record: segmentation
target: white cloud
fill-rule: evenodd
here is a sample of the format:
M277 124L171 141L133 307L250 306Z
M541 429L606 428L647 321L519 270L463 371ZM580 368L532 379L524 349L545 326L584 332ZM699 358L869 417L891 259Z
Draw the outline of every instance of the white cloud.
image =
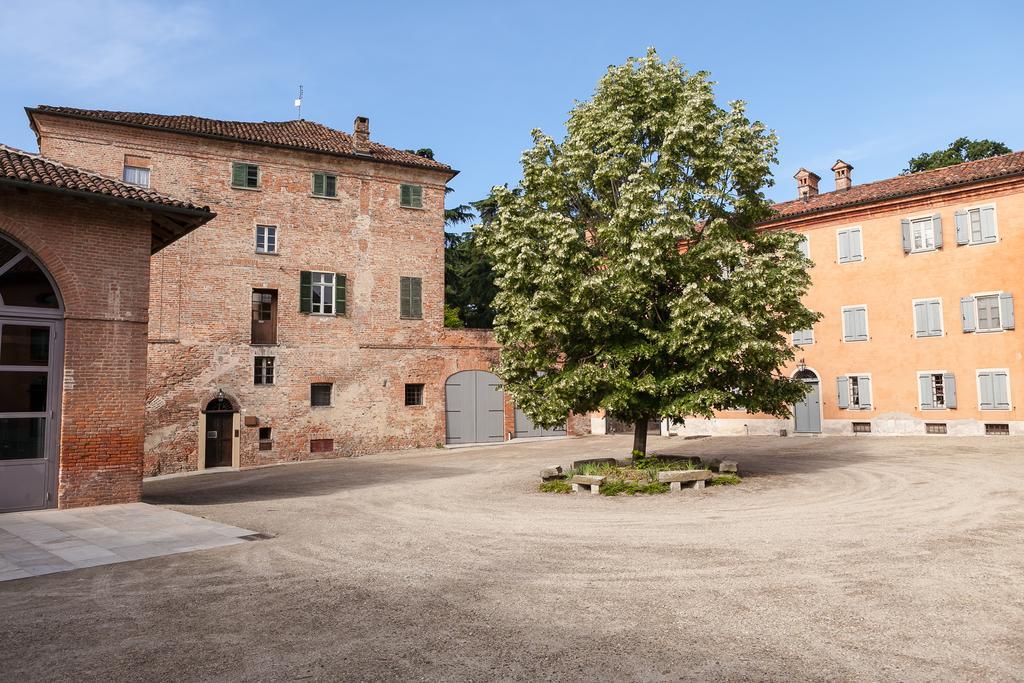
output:
M6 65L4 80L85 90L99 86L114 85L135 89L158 82L163 76L174 74L177 65L207 38L212 23L207 9L197 5L136 0L7 0L0 5L0 25L3 29L4 40L0 42L0 57Z

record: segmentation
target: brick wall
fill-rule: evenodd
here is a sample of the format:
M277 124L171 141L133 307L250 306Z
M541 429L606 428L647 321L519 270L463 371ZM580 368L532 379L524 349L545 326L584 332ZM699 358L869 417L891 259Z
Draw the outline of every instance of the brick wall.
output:
M64 338L64 376L61 412L58 506L67 507L136 501L140 498L143 461L146 354L150 240L149 215L139 210L106 206L93 202L46 193L1 189L0 194L0 231L23 244L47 267L56 282L65 305Z
M42 154L118 178L126 155L149 157L152 166L151 185L156 190L211 206L218 218L153 256L147 413L146 473L155 474L202 467L198 460L203 406L219 389L237 401L242 414L273 430L273 450L259 450L258 427L241 427L239 462L243 466L310 458L309 439L333 438L337 456L444 443L444 379L462 369L489 369L498 351L489 333L443 329L444 273L443 226L444 187L449 173L44 115L37 115ZM346 274L349 309L344 317L299 314L299 278L303 269ZM252 289L270 289L278 291L277 346L250 346ZM402 320L399 316L399 283L402 276L422 277L423 320ZM256 191L230 188L232 160L259 164L262 186ZM278 255L255 254L255 227L261 223L278 227ZM311 197L311 172L337 174L337 199ZM257 354L275 357L275 385L254 386L252 365ZM309 384L321 378L334 382L332 407L309 406ZM424 209L399 207L401 183L422 184ZM425 406L405 407L404 384L425 384Z

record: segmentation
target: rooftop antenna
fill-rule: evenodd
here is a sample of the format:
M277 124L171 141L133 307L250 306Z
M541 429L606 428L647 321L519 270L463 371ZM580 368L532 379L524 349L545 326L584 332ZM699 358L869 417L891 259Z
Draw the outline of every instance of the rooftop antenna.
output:
M294 105L298 111L298 118L302 121L301 109L302 105L303 93L303 87L300 83L298 94L298 98L294 100Z

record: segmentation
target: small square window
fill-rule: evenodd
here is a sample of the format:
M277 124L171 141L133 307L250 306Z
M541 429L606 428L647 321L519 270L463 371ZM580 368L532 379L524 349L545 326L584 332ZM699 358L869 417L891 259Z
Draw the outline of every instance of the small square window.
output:
M315 196L332 198L337 196L337 176L331 174L321 173L313 173L313 183L312 194Z
M332 383L313 383L311 386L310 398L311 406L317 406L322 407L331 405Z
M240 162L233 162L231 183L232 187L252 189L258 188L260 178L258 165Z
M424 384L405 384L405 406L420 406L424 405Z
M123 179L126 183L146 188L149 188L150 178L150 169L148 168L126 165L125 164L123 172Z
M254 384L259 385L270 385L274 383L274 370L275 358L267 356L259 356L255 358Z
M871 422L852 422L853 433L871 433Z
M407 208L423 208L422 195L422 187L418 185L401 184L400 189L400 206Z
M317 453L330 452L334 450L333 443L333 439L310 439L310 453Z
M926 423L926 434L947 434L947 425L944 423Z
M273 254L277 253L276 226L262 225L256 225L256 252L263 254Z
M259 427L259 450L272 450L272 427Z

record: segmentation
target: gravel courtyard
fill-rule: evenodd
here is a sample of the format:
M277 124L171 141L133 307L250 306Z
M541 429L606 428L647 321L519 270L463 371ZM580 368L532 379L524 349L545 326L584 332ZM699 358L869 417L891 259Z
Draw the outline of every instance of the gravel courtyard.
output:
M632 437L612 435L443 451L432 449L147 482L146 502L275 536L266 541L0 583L0 669L8 680L494 680L747 680L1022 680L1024 673L1024 440L1013 438L651 438L652 450L729 456L740 462L743 485L654 497L560 496L535 492L539 467L587 456L625 455Z

